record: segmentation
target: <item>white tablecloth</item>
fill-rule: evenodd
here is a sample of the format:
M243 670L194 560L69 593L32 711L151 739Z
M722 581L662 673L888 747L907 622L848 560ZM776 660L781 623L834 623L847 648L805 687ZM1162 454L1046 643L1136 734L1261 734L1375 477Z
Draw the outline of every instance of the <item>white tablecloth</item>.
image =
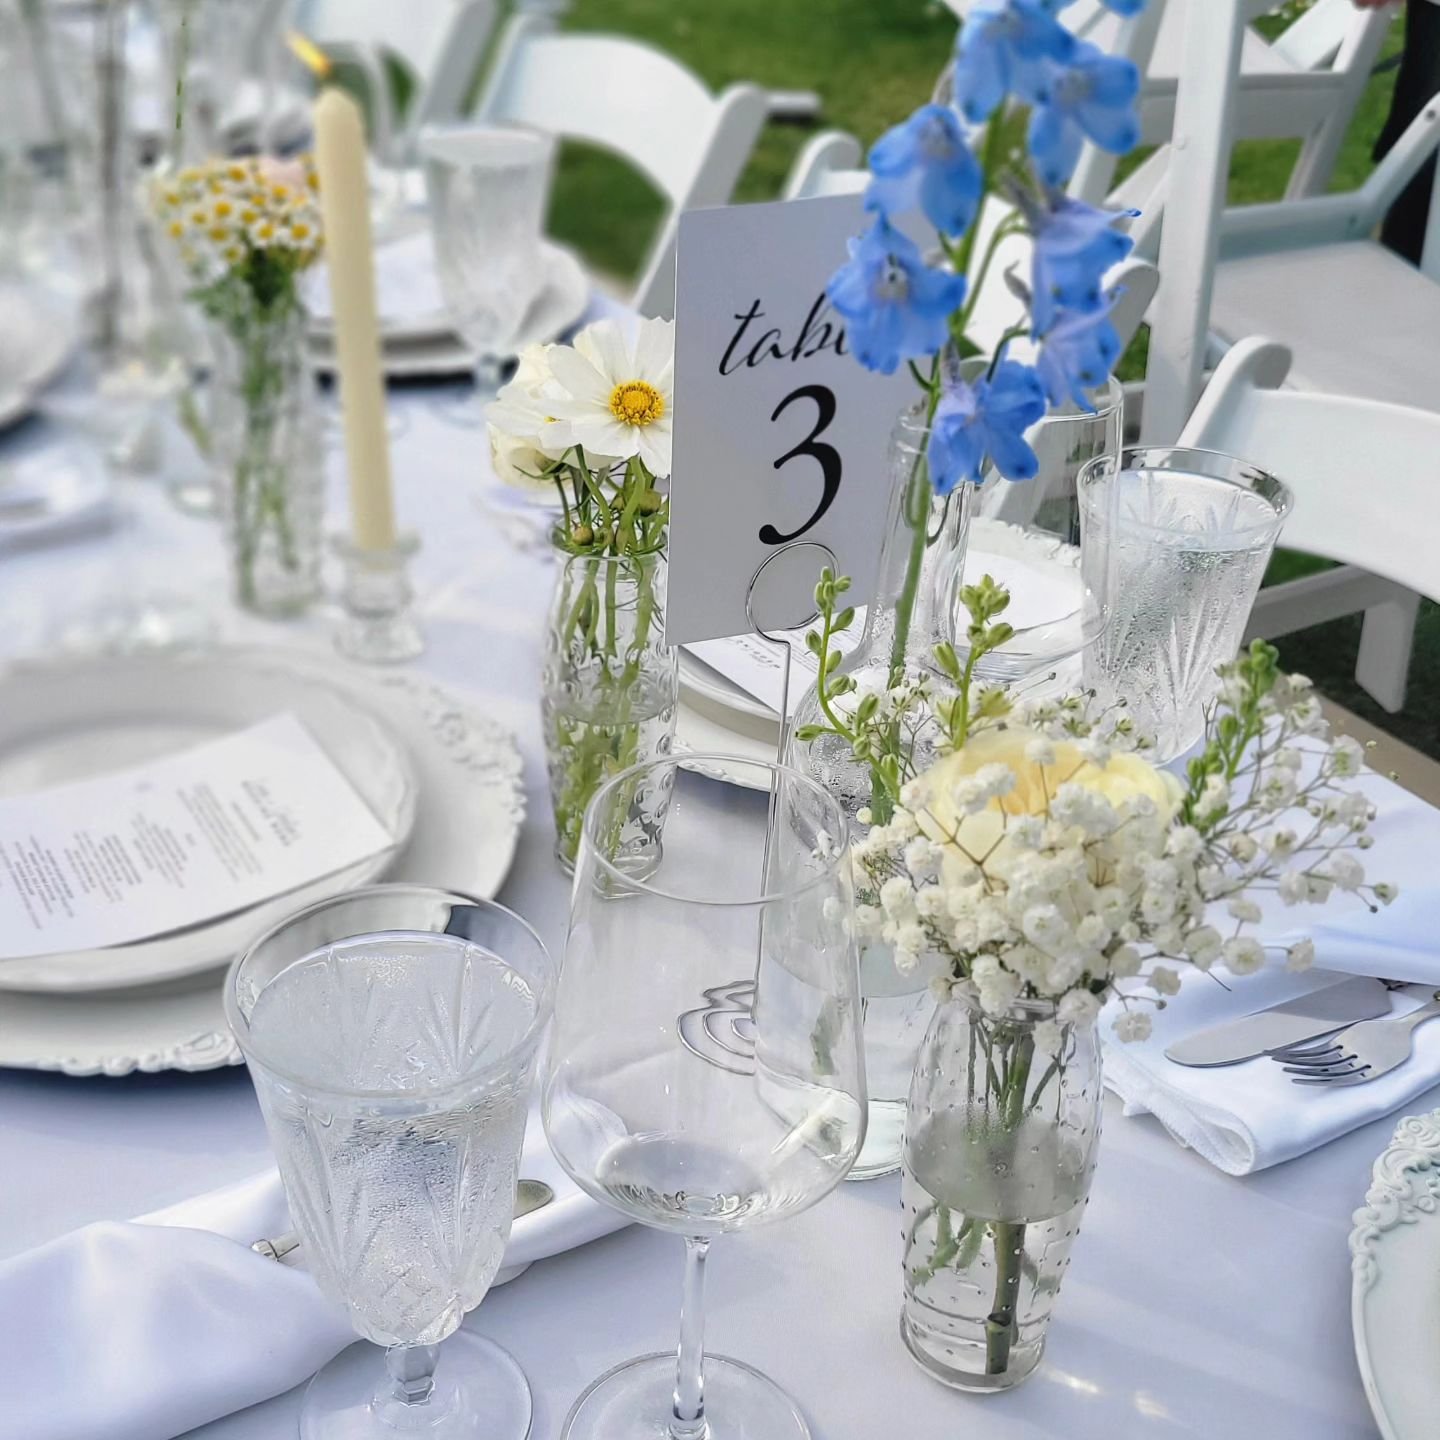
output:
M1152 1119L1125 1120L1109 1098L1100 1169L1040 1373L1012 1396L978 1399L948 1392L915 1369L898 1339L899 1265L898 1181L850 1184L796 1220L720 1243L710 1266L709 1343L763 1367L799 1399L819 1440L869 1440L903 1431L919 1440L973 1434L992 1440L1106 1440L1147 1435L1211 1440L1231 1432L1277 1440L1360 1440L1375 1433L1352 1356L1347 1232L1394 1119L1377 1122L1316 1153L1245 1180L1230 1179L1172 1142ZM12 1254L91 1220L128 1218L249 1174L267 1162L265 1134L244 1070L89 1080L0 1071L0 1256ZM396 443L398 511L425 539L417 570L431 647L419 666L445 684L491 701L496 714L515 728L524 751L532 817L502 899L529 917L552 946L562 946L568 886L550 858L552 838L536 717L537 650L551 574L546 562L503 546L474 496L488 469L481 432L457 430L435 415L430 391L395 395L406 430ZM591 1379L625 1358L675 1345L682 1255L678 1241L636 1228L546 1262L488 1298L467 1323L513 1350L535 1388L537 1440L555 1436L571 1402ZM139 491L124 535L77 541L46 552L0 555L0 654L32 648L55 622L121 579L204 596L223 616L224 560L214 524L177 515L157 488ZM293 1434L297 1391L192 1433L208 1440L273 1440ZM320 619L301 627L245 625L229 619L231 634L324 640ZM1416 1112L1440 1104L1440 1091L1413 1104ZM18 1382L0 1362L0 1389ZM333 514L343 514L337 467Z

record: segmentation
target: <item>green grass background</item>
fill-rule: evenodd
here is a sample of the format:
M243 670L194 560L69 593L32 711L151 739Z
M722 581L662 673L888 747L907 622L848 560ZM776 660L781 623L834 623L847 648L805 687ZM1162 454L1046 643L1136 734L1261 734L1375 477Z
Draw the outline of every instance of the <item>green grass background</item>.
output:
M929 96L955 32L955 19L943 6L923 0L576 0L565 24L574 29L626 34L651 42L689 65L714 89L745 79L779 90L814 90L823 99L822 125L848 129L867 144ZM594 266L617 277L635 276L660 213L661 201L645 180L608 155L571 146L563 154L550 223L553 234L579 247ZM1440 607L1427 603L1422 612L1407 704L1402 715L1387 715L1353 683L1359 617L1297 633L1279 641L1284 664L1310 674L1327 694L1432 755L1440 756ZM1229 189L1237 204L1279 198L1298 151L1298 141L1247 141L1236 146ZM1389 110L1394 70L1381 68L1368 87L1337 168L1334 187L1347 190L1362 182L1372 167L1371 149ZM772 124L767 127L736 192L741 201L774 198L813 126ZM1286 578L1317 568L1309 557L1283 553L1276 557L1271 579ZM1130 379L1144 374L1143 333L1121 371ZM1399 53L1403 23L1397 22L1386 49L1387 58Z

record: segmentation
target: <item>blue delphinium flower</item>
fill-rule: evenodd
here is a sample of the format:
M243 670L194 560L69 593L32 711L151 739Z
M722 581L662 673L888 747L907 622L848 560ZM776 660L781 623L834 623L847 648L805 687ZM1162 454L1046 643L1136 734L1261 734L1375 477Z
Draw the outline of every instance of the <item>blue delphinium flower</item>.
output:
M953 84L957 104L971 123L980 123L993 113L1008 93L1034 104L1048 96L1051 73L1046 62L1066 64L1076 51L1076 40L1056 19L1043 0L977 0L969 9L957 41Z
M1080 42L1068 64L1052 72L1044 97L1034 105L1027 142L1039 176L1048 186L1063 186L1072 176L1086 138L1110 153L1123 154L1134 148L1141 137L1135 103L1140 87L1140 72L1129 59L1107 55L1093 45Z
M953 238L962 235L974 219L982 191L985 176L966 142L957 114L947 107L927 103L907 120L884 134L871 149L868 161L872 176L865 205L891 218L918 208L938 231Z
M931 483L937 494L948 495L963 481L981 482L987 458L1010 481L1032 479L1038 471L1038 460L1024 433L1047 413L1044 390L1034 368L1003 358L989 375L971 382L961 380L947 385L935 415L928 448Z
M1118 222L1132 217L1138 212L1103 210L1057 193L1045 210L1036 209L1027 215L1033 237L1031 314L1034 334L1042 337L1050 331L1060 310L1089 314L1105 307L1103 280L1106 273L1133 249L1133 239L1116 228Z
M1064 312L1060 315L1043 340L1036 362L1036 370L1051 406L1059 407L1072 402L1081 409L1094 411L1091 393L1106 382L1121 354L1122 345L1109 315L1121 291L1115 290L1107 296L1103 308L1089 313Z
M1148 0L1102 0L1111 11L1124 17L1129 17L1139 14L1146 6ZM1058 13L1069 7L1075 0L1044 0L1047 5L1053 12Z
M849 343L859 362L871 370L891 375L902 360L935 355L948 339L948 318L964 302L966 278L925 264L919 248L880 215L866 234L849 242L851 260L832 277L826 291L837 312L846 320Z

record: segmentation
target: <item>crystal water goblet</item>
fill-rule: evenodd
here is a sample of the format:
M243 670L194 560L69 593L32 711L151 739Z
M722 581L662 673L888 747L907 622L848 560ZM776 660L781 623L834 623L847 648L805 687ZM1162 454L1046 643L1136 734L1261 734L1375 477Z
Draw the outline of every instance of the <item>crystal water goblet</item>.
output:
M526 315L544 279L542 227L555 151L555 138L529 129L469 126L429 129L420 136L419 149L424 164L440 287L457 330L476 355L476 403L468 407L468 423L479 425L483 406L500 389L506 365L518 351Z
M1234 658L1275 545L1292 503L1291 491L1276 478L1242 460L1212 452L1175 448L1148 448L1096 460L1079 477L1083 569L1101 575L1112 600L1109 625L1084 655L1084 684L1104 706L1123 706L1138 732L1154 738L1156 758L1165 763L1186 753L1203 735L1205 707L1218 691L1217 666Z
M703 1278L708 1250L715 1237L787 1218L817 1202L848 1174L863 1141L867 1110L860 1036L860 1003L846 819L835 797L798 772L779 765L692 757L669 758L623 771L597 792L587 810L576 868L569 933L543 1085L543 1116L552 1151L583 1190L641 1223L685 1238L686 1256L679 1350L629 1361L596 1381L576 1402L561 1434L567 1439L800 1440L809 1432L794 1402L763 1374L736 1360L703 1354ZM707 779L700 773L719 762L770 798ZM668 819L662 834L637 818L668 795Z
M483 1298L500 1266L511 1225L535 1052L553 1003L554 969L543 944L527 924L502 907L453 892L382 884L303 909L262 936L231 967L224 992L227 1017L247 1059L308 1266L324 1294L344 1307L360 1336L386 1349L384 1366L368 1347L352 1347L320 1371L307 1389L300 1420L301 1440L387 1440L409 1435L439 1440L482 1433L503 1440L524 1440L531 1422L531 1396L524 1374L505 1350L458 1327Z

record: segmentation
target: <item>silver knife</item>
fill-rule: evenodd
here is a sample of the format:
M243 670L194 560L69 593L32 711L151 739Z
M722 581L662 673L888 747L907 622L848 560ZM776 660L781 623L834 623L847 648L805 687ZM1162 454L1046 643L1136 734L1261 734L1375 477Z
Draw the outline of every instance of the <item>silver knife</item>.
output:
M1390 994L1382 980L1357 977L1314 991L1278 1005L1186 1036L1167 1047L1164 1053L1173 1062L1192 1067L1211 1067L1235 1064L1322 1037L1355 1022L1390 1013Z

